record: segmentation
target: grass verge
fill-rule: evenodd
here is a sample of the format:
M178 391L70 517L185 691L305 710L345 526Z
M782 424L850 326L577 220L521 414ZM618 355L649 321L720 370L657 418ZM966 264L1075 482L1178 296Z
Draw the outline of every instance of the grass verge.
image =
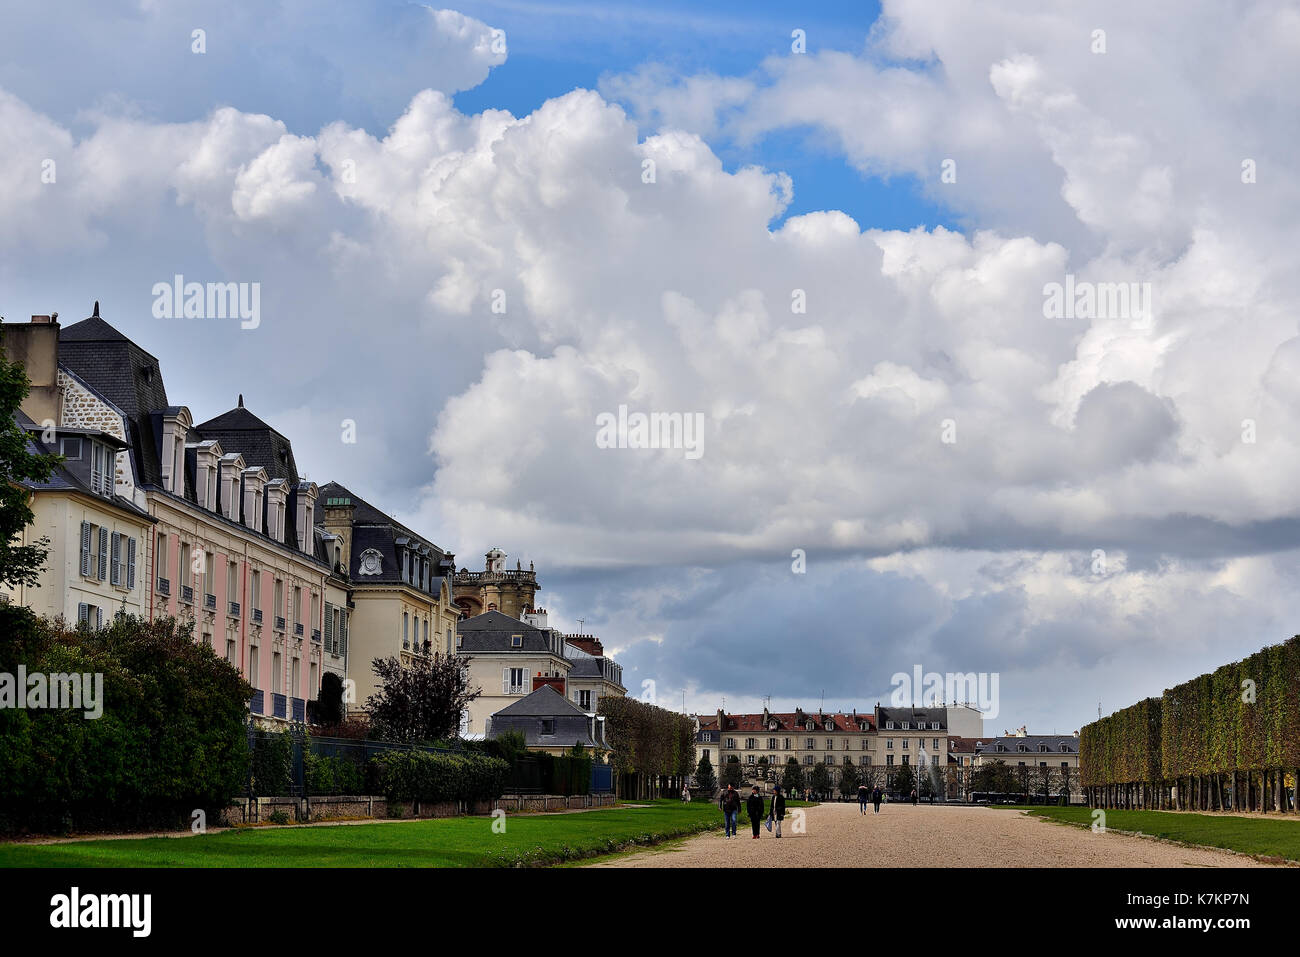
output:
M1105 811L1104 825L1109 829L1135 833L1190 844L1231 850L1258 857L1300 861L1300 819L1256 818L1225 815L1209 815L1181 812L1112 809ZM1014 806L1044 819L1079 826L1093 826L1093 809L1085 807Z

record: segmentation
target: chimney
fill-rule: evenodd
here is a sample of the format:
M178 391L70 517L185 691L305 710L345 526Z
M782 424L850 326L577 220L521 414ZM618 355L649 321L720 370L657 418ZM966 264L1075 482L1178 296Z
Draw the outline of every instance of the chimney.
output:
M59 332L60 326L55 315L33 315L29 324L0 324L0 345L9 360L21 363L31 384L29 395L21 403L20 409L38 425L53 422L56 426L61 423L63 395L58 383Z

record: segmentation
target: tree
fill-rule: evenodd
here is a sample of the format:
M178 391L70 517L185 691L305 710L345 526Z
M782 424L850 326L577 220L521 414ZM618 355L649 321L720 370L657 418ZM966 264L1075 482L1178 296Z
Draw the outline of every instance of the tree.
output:
M34 514L30 506L31 492L22 483L26 481L46 482L61 457L38 452L14 417L31 388L22 363L8 361L3 350L3 333L0 329L0 586L15 587L20 585L39 586L39 577L48 555L49 540L46 536L26 545L16 544L22 531L34 520Z
M930 798L940 793L939 789L935 784L934 780L935 774L930 773L930 768L919 766L918 771L919 786L918 787L918 795L923 798Z
M344 687L342 679L335 672L327 672L322 676L320 689L314 711L317 724L323 726L333 726L342 722L344 715Z
M910 796L910 792L915 788L915 779L910 765L904 764L893 774L892 787L893 790L905 796Z
M730 785L739 788L743 783L743 768L736 755L731 755L725 763L722 769L721 779L723 786Z
M410 666L403 666L397 658L373 659L372 668L381 685L367 700L372 726L380 738L403 742L438 741L458 736L462 713L482 692L470 689L464 659L438 653L428 657L415 656Z
M695 779L696 787L708 794L712 794L717 788L717 778L708 751L705 750L700 759L695 772Z
M857 768L854 765L846 763L841 769L839 783L839 789L842 796L849 797L856 793L860 780Z
M832 789L832 782L830 774L824 762L818 762L814 765L809 782L809 788L816 794L822 795L829 794Z
M782 786L785 791L790 792L803 789L804 785L804 774L794 757L788 759L782 775Z

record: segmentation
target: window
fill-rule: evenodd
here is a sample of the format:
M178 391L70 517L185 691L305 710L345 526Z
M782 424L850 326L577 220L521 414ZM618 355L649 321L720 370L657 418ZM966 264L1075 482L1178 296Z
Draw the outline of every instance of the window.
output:
M812 755L804 755L804 763L807 767L813 765L814 761Z
M931 755L931 762L932 766L938 766L938 755Z
M162 579L168 579L168 538L166 533L159 533L156 538L155 559L155 567L157 571L157 576Z
M178 577L182 586L188 587L191 582L191 548L189 543L182 542L180 546L180 559L178 567Z
M255 613L261 610L260 571L254 569L251 573L250 593L251 591L251 606Z
M318 665L313 661L310 666L309 677L309 687L308 689L309 697L315 700L317 697L317 693L319 688L318 671Z
M777 745L776 744L777 738L768 738L768 750L775 750Z
M67 461L80 461L82 454L82 439L78 437L68 437L60 440L60 454L64 456Z
M905 767L909 764L909 755L905 753L902 757L902 763Z
M407 612L403 612L402 629L402 634L403 648L409 648L409 615Z
M729 750L734 750L736 747L735 738L727 738L725 744L725 748Z
M811 738L807 738L806 741L805 750L811 750L815 749L815 739Z
M745 747L748 749L754 749L756 746L756 739L751 737L746 739Z
M890 738L891 739L887 739L886 744L887 749L893 749L894 745L894 739Z
M933 738L932 741L932 747L937 750L940 746L939 738Z
M787 737L783 739L783 750L789 751L791 747L791 739Z
M91 456L90 485L92 491L105 496L112 496L114 484L113 465L114 457L108 448L100 443L91 441L89 444Z
M228 602L238 602L240 597L238 590L238 579L239 575L237 562L229 561L227 569L226 598Z
M299 631L299 626L303 623L302 612L302 590L301 586L295 586L293 590L293 620L295 633Z
M423 643L426 648L429 644L429 623L428 619L425 619L423 625Z
M825 764L830 765L835 765L835 758L833 754L828 754L825 758Z
M549 719L545 718L540 721L541 727L541 734L547 736L555 735L555 723L554 719Z
M236 657L236 642L233 640L227 640L226 647L225 659L230 663L237 666Z
M894 754L887 754L887 766L894 766Z
M102 608L84 603L79 603L78 610L78 624L84 624L95 631L102 628L103 620L102 622L103 615Z
M826 738L826 750L830 751L834 749L834 739L830 738Z
M522 634L513 634L511 637L511 646L515 648L521 647L522 641Z
M276 578L274 584L274 600L273 617L277 619L274 626L283 630L284 594L284 584L282 579Z
M907 750L909 746L909 739L904 738L902 741L902 749Z
M282 693L283 689L283 680L282 655L278 652L274 652L272 658L272 693Z
M254 690L259 689L259 651L258 647L254 646L250 648L249 657L249 670L247 676L248 682Z
M113 586L120 586L123 581L123 561L122 536L116 532L112 532L110 536L110 581Z
M865 751L869 750L870 746L870 739L864 738L861 741L861 750Z
M291 677L290 694L297 697L301 689L300 678L301 659L295 655L291 660Z
M583 711L591 711L591 696L592 692L589 690L579 690L579 706Z
M512 694L520 694L524 693L524 683L525 677L523 668L517 667L506 669L507 675L507 693Z
M92 531L93 527L90 523L82 521L80 535L80 574L84 577L94 577L95 556L92 550Z

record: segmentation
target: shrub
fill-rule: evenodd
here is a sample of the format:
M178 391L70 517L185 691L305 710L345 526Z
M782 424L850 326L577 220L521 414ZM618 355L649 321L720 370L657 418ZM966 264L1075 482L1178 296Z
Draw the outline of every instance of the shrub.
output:
M433 803L455 801L491 801L503 793L510 764L499 758L469 754L444 754L413 750L388 752L372 759L367 770L367 777L378 793L382 793L391 801L420 801Z
M39 619L26 608L0 605L0 670L13 674L20 663L31 673L77 672L103 675L102 717L88 721L81 711L61 709L0 709L0 830L52 830L175 826L188 821L193 810L200 807L213 817L247 787L249 764L245 722L251 689L231 665L191 638L191 627L169 618L150 621L119 614L100 631L68 628L64 622Z
M292 757L293 753L293 740L290 731L278 732L259 732L255 734L251 753L253 793L258 796L278 796L290 793L293 777Z

